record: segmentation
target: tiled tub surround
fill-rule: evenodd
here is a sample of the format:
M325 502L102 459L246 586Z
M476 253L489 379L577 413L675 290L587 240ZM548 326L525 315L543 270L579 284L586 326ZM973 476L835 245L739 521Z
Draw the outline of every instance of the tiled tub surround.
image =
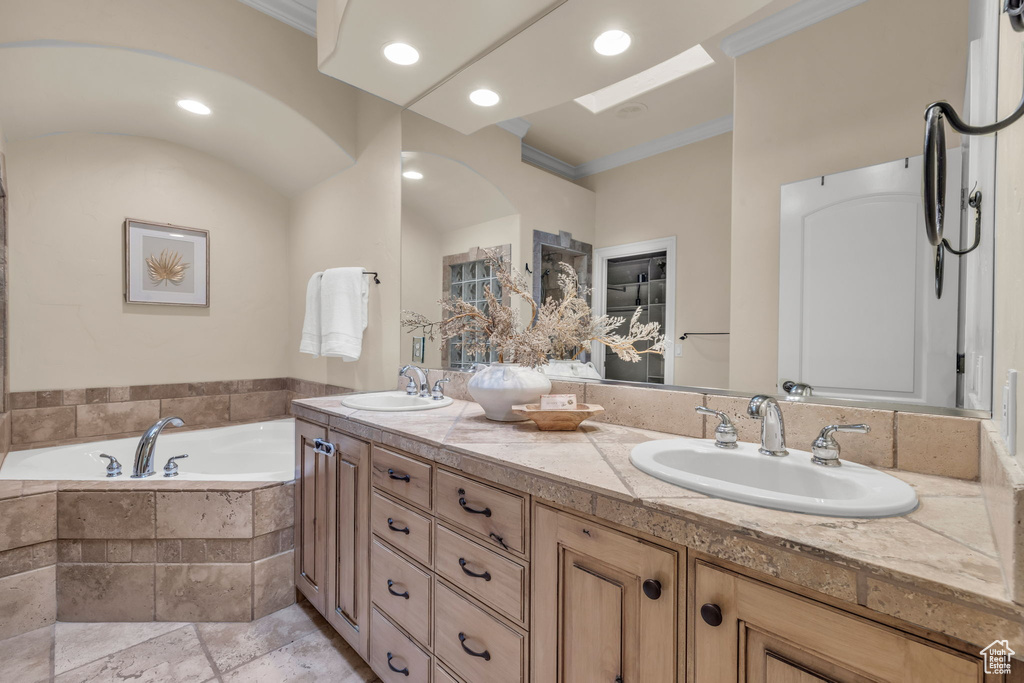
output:
M185 429L213 427L285 417L289 414L289 402L295 398L341 394L351 391L347 388L291 378L225 381L20 392L10 394L10 449L19 450L138 435L161 417L178 416L186 423Z
M0 481L0 639L58 621L250 621L293 603L295 599L293 572L293 483L274 483L145 481L135 482Z
M628 455L636 443L682 435L703 437L704 424L690 415L704 396L675 394L669 407L643 403L647 397L636 396L623 403L629 413L649 422L647 429L595 422L585 423L579 432L541 433L530 423L505 424L487 421L478 405L458 400L450 407L415 414L352 411L331 397L295 401L292 412L299 417L409 452L459 470L752 569L824 595L833 602L940 633L980 648L999 637L1024 646L1024 609L1013 602L1005 583L979 482L893 470L893 474L915 486L922 504L915 512L903 517L870 520L829 518L775 511L707 497L657 480L631 466ZM588 401L616 406L600 385L596 395L587 394ZM583 387L556 386L556 390L583 393ZM672 431L651 431L669 425ZM612 417L623 414L613 406Z

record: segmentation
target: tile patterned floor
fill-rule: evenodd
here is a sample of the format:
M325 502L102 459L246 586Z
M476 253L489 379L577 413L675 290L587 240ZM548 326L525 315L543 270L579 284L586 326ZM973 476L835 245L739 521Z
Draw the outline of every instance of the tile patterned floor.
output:
M380 683L371 670L310 605L304 601L250 623L59 623L0 642L0 682L27 683L55 681L59 683L85 683L129 680L138 683L203 683L210 680L237 683L262 683L328 681L339 683Z

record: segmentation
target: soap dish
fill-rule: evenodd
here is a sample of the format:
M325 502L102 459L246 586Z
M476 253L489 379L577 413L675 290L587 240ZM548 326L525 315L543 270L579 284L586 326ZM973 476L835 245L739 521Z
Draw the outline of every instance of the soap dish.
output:
M579 403L575 409L541 409L539 404L516 405L512 407L512 412L532 420L537 426L540 431L572 431L577 429L582 422L605 411L601 405Z

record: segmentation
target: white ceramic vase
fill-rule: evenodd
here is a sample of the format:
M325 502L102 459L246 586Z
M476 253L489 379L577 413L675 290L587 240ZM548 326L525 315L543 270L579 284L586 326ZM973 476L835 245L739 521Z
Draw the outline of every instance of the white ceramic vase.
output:
M584 363L578 360L553 360L549 361L548 365L544 366L540 369L546 376L552 379L601 379L601 376L592 362L588 362Z
M483 407L486 417L491 420L507 422L525 420L522 416L512 413L511 407L515 405L539 402L541 395L550 393L551 383L547 376L537 369L524 367L514 363L495 363L475 373L468 383L469 392L475 401Z

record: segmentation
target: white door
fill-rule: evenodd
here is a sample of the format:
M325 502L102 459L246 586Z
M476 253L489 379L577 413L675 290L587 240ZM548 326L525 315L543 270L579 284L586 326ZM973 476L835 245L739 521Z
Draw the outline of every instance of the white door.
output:
M981 241L978 249L960 258L960 353L964 355L963 372L959 389L960 405L965 408L979 410L992 410L992 377L994 250L995 164L996 135L963 138L965 189L968 194L975 189L981 192ZM1002 5L1001 0L971 0L972 32L976 36L969 46L968 77L964 109L964 120L973 125L988 125L997 119L996 107L999 23ZM958 240L951 234L948 239L954 247L963 248L973 243L975 224L975 208L964 207L963 226Z
M956 400L957 306L958 269L955 257L946 256L944 295L941 300L935 297L935 251L925 237L921 192L923 161L921 156L784 185L781 190L779 380L793 380L813 385L815 395L954 407ZM947 202L956 205L960 185L960 150L948 151Z

